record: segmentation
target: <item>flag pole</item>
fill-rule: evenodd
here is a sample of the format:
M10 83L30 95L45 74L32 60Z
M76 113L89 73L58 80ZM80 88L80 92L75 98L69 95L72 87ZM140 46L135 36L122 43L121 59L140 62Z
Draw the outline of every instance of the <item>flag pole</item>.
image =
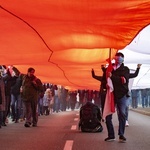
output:
M111 47L109 50L109 65L111 61Z

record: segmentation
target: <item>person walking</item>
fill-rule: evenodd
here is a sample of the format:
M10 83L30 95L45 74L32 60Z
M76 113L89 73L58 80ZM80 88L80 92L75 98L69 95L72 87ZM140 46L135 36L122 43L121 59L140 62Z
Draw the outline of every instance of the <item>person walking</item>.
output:
M31 123L33 127L37 127L38 118L38 114L37 110L38 100L39 92L43 90L43 86L41 80L39 79L35 76L34 77L35 69L33 68L28 68L27 74L23 76L22 81L21 93L21 97L24 103L25 113L25 118L26 118L24 126L26 127L30 127Z
M128 94L129 88L128 90L129 76L130 75L129 68L125 66L124 65L124 56L121 52L117 52L115 56L115 64L113 65L113 69L111 72L107 72L107 78L108 76L111 80L113 85L114 91L113 90L114 96L114 100L116 105L118 118L119 122L119 127L118 131L119 139L120 142L126 142L126 139L124 135L125 133L126 114L126 110L128 106ZM108 137L104 140L109 142L115 140L115 134L113 125L112 120L112 114L106 116L106 125L108 133Z
M5 86L4 81L2 75L2 71L3 73L2 68L0 65L0 129L1 127L1 126L5 126L4 123L4 119L3 119L5 115L5 114L6 106L5 108L6 104L5 90Z
M12 70L12 77L13 75L12 79L11 94L11 105L12 117L12 121L15 121L15 123L18 123L21 115L21 101L20 88L22 83L21 78L22 75L19 70L15 67L13 67Z
M10 114L10 108L11 96L10 92L12 79L11 74L9 68L8 68L4 65L1 66L2 70L1 75L3 79L5 87L5 111L3 111L3 119L2 126L7 126L6 123L8 123L8 118L7 118Z
M50 88L47 88L44 94L43 101L43 114L45 115L49 115L50 109L49 111L50 99Z

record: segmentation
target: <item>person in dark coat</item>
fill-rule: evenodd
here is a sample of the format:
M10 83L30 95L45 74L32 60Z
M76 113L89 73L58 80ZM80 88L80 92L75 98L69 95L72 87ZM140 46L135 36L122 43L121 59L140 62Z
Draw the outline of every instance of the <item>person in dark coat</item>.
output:
M113 69L111 72L107 72L107 76L111 79L113 85L114 91L113 90L114 96L114 100L116 105L118 118L119 122L119 126L118 130L119 140L121 142L126 142L126 139L124 135L125 133L125 125L127 116L126 115L126 110L128 106L128 102L129 82L129 78L130 74L129 69L127 66L124 66L124 56L122 53L118 52L115 56L115 64L113 65ZM112 120L112 114L111 114L107 116L106 117L106 125L108 133L108 137L104 140L107 141L114 141L115 139L115 134L113 125Z
M13 71L12 74L13 75L12 79L11 94L11 107L12 117L12 121L15 121L15 123L18 123L21 115L21 109L22 105L20 104L22 104L20 90L22 83L21 75L22 77L22 75L19 70L15 67L13 67L12 70Z
M5 86L4 81L2 75L2 68L0 65L0 129L1 127L1 126L5 126L4 123L4 119L3 118L5 117L6 105L5 90Z
M107 82L106 77L106 67L103 65L101 65L101 68L103 72L103 74L104 75L100 76L95 75L95 72L93 68L91 71L92 77L97 80L100 81L100 89L99 93L100 97L99 95L100 99L101 107L101 112L103 115L104 104L105 104L106 90L107 89L106 86Z
M11 96L10 92L12 79L11 74L8 68L4 65L0 66L2 67L2 75L1 73L4 82L5 88L5 111L3 113L3 119L2 126L7 126L6 123L7 117L9 116L10 112L10 108Z
M24 103L25 109L25 118L26 118L24 126L26 127L30 127L31 123L33 127L37 127L38 117L37 104L38 106L38 97L40 92L43 91L43 85L40 79L38 79L35 75L34 77L35 69L33 68L29 68L27 74L23 76L22 81L21 97Z

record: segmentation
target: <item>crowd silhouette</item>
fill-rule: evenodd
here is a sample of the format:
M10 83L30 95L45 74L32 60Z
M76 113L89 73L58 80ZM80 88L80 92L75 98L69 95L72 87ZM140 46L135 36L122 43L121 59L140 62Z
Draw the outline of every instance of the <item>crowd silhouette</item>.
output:
M102 105L100 93L99 91L87 89L80 89L72 91L67 89L63 86L50 83L42 83L42 90L38 91L37 106L37 115L39 118L42 114L46 116L51 115L54 113L60 113L64 111L68 111L68 110L72 111L76 109L80 109L87 101L90 101L97 105L100 109L102 112ZM4 127L2 126L7 126L7 123L11 122L18 123L26 120L25 113L25 107L21 95L22 79L23 75L18 69L12 66L12 67L1 65L0 68L0 128ZM143 108L147 107L150 107L150 89L146 88L148 89L139 89L131 90L130 103L130 107L134 108L135 109L142 105Z

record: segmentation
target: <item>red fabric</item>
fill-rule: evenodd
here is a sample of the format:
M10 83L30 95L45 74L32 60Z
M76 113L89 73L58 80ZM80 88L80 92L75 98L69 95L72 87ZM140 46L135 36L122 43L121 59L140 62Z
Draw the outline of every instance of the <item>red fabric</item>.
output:
M115 112L115 105L114 100L114 96L113 92L108 91L110 92L110 96L111 106L111 112ZM113 68L110 58L109 60L109 65L106 72L106 78L108 78L108 77L107 73L110 72L112 72Z
M106 71L107 85L107 91L105 101L104 109L103 114L103 116L104 120L106 116L111 114L115 112L115 108L114 97L112 86L113 88L112 82L110 78L108 76L108 72L112 72L113 68L113 67L110 60L109 61L109 65ZM109 80L107 79L109 78Z
M121 80L122 84L125 84L126 82L126 80L122 75Z
M108 61L109 65L107 68L106 73L106 80L108 77L108 73L111 72L112 72L113 68L112 64L110 59L106 60Z
M109 87L107 90L107 91L106 95L104 108L103 115L103 119L105 119L105 117L115 112L115 108L114 99L113 91L112 93Z
M102 75L102 71L100 71L100 66L107 63L106 60L109 55L109 48L113 48L111 56L113 57L117 51L122 49L129 44L138 33L141 30L150 23L149 19L150 17L150 1L148 0L91 0L37 0L39 1L33 0L28 1L26 0L0 0L0 65L15 65L22 73L26 73L28 68L32 66L36 70L35 74L39 78L45 83L45 82L62 85L69 89L82 89L99 90L99 83L90 76L91 68L94 68L97 74Z

